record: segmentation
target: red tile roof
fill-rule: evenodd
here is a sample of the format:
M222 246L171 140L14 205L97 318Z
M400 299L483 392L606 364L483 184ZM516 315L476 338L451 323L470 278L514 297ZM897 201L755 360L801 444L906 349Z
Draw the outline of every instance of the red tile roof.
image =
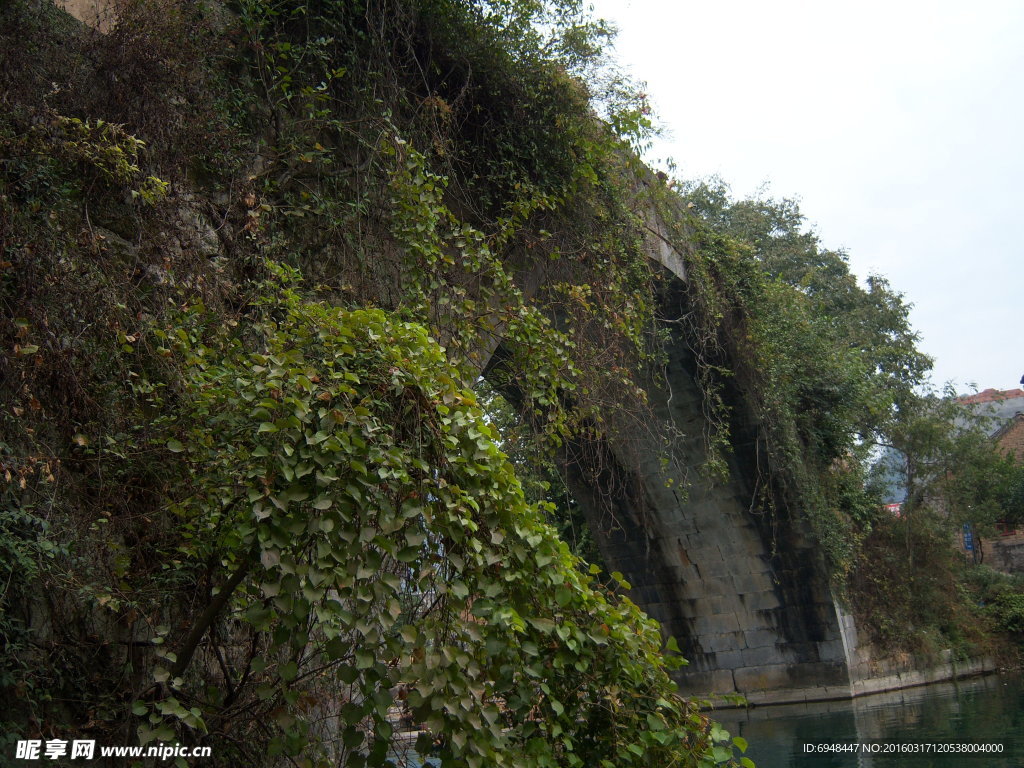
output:
M989 388L972 395L965 396L958 398L959 402L969 404L995 402L1011 399L1020 398L1024 398L1024 390L1020 389L1004 390L997 390Z

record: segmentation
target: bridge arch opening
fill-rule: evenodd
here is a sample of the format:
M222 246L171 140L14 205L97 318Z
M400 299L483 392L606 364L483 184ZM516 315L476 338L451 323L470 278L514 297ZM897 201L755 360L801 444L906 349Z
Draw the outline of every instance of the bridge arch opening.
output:
M833 599L823 559L793 513L765 510L757 484L758 438L755 426L744 419L740 393L725 387L734 414L726 477L711 477L702 470L709 458L704 432L708 428L696 359L681 321L688 310L686 284L677 276L664 282L659 311L669 337L663 361L646 372L644 384L650 406L650 418L661 426L642 429L630 424L614 424L565 439L549 467L563 487L559 492L576 530L584 522L591 547L607 570L621 572L632 587L627 595L662 625L664 635L674 637L690 664L675 674L684 692L695 694L742 692L755 700L772 692L849 688L848 651L842 636L842 617ZM489 388L519 420L530 408L506 364L508 355L499 343L483 372Z

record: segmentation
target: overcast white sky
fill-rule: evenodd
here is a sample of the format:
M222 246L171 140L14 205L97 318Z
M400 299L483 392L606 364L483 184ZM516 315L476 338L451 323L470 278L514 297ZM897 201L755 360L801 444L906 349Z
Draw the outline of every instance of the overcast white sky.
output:
M910 315L924 351L936 358L933 383L953 380L961 392L973 381L980 388L1016 388L1024 370L1024 152L1024 3L1020 0L904 0L841 2L834 0L594 0L595 14L619 26L615 57L636 79L644 81L666 134L650 158L674 158L684 179L720 175L738 197L750 196L767 181L771 197L798 197L805 216L826 247L846 249L856 275L881 274L915 306Z

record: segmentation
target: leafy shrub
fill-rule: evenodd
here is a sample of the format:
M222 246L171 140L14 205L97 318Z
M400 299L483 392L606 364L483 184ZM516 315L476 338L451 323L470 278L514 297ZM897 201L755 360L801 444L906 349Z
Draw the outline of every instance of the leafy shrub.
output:
M176 483L172 508L182 523L178 557L216 565L207 577L219 590L186 633L161 634L165 662L154 675L158 697L135 708L148 718L140 737L169 739L176 729L240 728L258 711L261 730L271 726L270 754L321 754L334 765L382 765L393 748L393 690L402 685L412 718L431 729L416 742L416 751L465 765L695 765L699 760L729 759L726 735L675 693L667 672L682 663L678 656L662 656L659 627L613 590L623 583L616 573L605 583L568 550L523 493L471 393L461 389L439 347L417 326L376 310L345 310L310 302L285 287L256 302L264 319L241 333L195 307L173 328L156 332L182 364L185 385L176 414L161 419L164 446L190 469ZM234 658L248 631L261 651L230 674L217 675L214 658ZM335 716L339 725L330 737L317 724ZM215 623L223 627L210 641L201 641ZM231 631L229 616L250 629Z
M1024 636L1024 592L1018 592L1007 590L997 595L992 603L986 608L986 612L995 619L998 628L1003 631Z

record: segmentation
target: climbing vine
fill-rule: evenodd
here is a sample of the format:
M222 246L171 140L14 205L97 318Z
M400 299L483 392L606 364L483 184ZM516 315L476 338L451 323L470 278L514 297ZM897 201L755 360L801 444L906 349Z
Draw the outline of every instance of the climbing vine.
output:
M738 433L745 432L755 445L750 470L757 486L755 509L775 515L786 508L811 524L815 538L822 545L829 569L839 585L854 564L860 543L880 505L864 485L869 452L893 430L901 409L905 410L930 363L914 346L915 337L907 321L908 308L880 277L871 278L863 289L850 273L843 254L822 249L813 233L805 233L799 209L790 201L732 201L722 184L677 184L664 206L682 195L689 216L667 216L678 238L688 236L696 245L687 262L692 311L687 318L709 421L710 469L724 472ZM743 413L728 408L725 401L745 403Z
M244 0L228 15L206 6L160 16L164 4L132 6L113 37L74 61L120 62L118 70L153 77L104 101L110 70L79 72L61 59L43 56L1 76L31 95L1 124L14 149L3 161L3 191L20 205L4 240L4 339L17 431L4 466L39 469L5 499L7 550L38 565L25 576L55 593L54 646L74 636L117 638L94 653L108 680L79 697L61 687L68 721L87 722L95 709L110 733L233 744L225 759L381 763L402 740L394 729L401 718L429 727L416 749L454 764L687 764L729 759L723 735L672 693L657 631L619 591L622 585L574 559L543 522L544 502L529 505L470 389L481 370L515 405L546 458L573 438L626 440L651 420L641 379L658 365L660 277L642 247L648 234L643 171L631 154L651 133L644 96L600 63L605 26L588 21L579 2ZM764 239L722 220L681 217L675 193L663 213L692 276L687 316L711 429L710 472L724 473L744 401L761 420L766 476L816 519L842 523L822 538L832 548L862 498L840 470L861 404L886 412L886 399L856 385L876 368L825 319L815 285L778 274ZM175 159L198 90L203 138ZM194 73L183 71L184 38L216 44ZM87 310L68 312L88 275ZM157 42L131 60L131 39ZM62 51L54 24L36 30Z
M662 655L659 628L614 589L623 583L616 573L606 581L574 557L528 503L475 400L423 328L376 310L344 310L303 299L289 284L296 274L274 267L280 285L255 300L259 319L240 332L236 324L220 324L200 306L187 309L177 326L153 332L184 370L174 415L160 418L163 447L181 457L192 491L170 503L183 531L176 556L207 565L210 601L187 632L159 635L164 662L135 711L147 717L139 736L166 739L182 727L223 733L241 727L238 716L261 710L263 727L274 724L270 752L291 754L303 764L383 765L399 748L392 711L398 686L410 719L430 729L405 746L448 765L695 765L730 759L729 737L675 693L667 672L684 662L675 654ZM257 637L258 652L238 657L239 632L228 629L238 619ZM202 644L202 663L196 654L207 632L222 640ZM156 387L150 401L161 407L166 396ZM323 723L338 718L329 736Z

